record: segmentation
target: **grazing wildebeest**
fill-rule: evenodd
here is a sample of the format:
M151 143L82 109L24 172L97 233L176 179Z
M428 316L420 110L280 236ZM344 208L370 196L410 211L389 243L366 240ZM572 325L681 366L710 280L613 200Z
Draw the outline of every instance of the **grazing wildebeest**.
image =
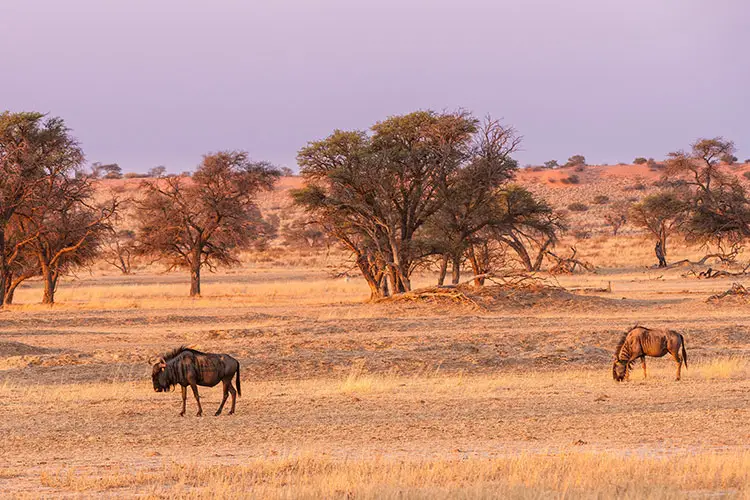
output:
M202 410L197 385L212 387L223 381L223 399L215 415L219 416L229 395L232 394L232 405L229 414L233 414L235 410L236 394L241 395L240 372L239 362L230 355L205 353L183 346L163 355L153 366L152 375L153 385L156 392L169 391L174 385L180 385L182 389L182 410L179 416L184 416L186 408L187 386L191 387L198 406L197 416L202 416ZM236 391L232 384L232 378L236 375Z
M629 371L632 364L637 358L641 359L645 379L647 375L645 356L661 357L669 353L673 356L677 364L676 380L680 380L681 367L683 363L687 369L687 357L684 339L680 333L671 330L661 329L652 329L636 326L623 335L615 351L613 367L613 379L619 382L625 379L629 379Z

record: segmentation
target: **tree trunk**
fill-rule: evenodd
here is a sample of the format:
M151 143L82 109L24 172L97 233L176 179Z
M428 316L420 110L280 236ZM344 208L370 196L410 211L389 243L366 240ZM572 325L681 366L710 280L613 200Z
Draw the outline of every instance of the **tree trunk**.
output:
M529 255L524 245L519 241L514 238L512 239L503 240L513 249L520 259L523 266L524 266L525 270L530 272L533 271L533 266Z
M54 304L54 300L58 275L56 271L51 270L48 266L44 266L43 270L44 288L44 294L42 303L51 305Z
M460 281L461 268L461 254L457 255L453 255L452 260L452 285L458 285Z
M380 296L381 297L387 297L388 295L387 277L385 272L383 272L380 276L379 280L378 285Z
M403 293L411 291L411 286L410 279L400 269L398 274L399 280L399 293Z
M22 283L22 279L18 281L10 283L5 292L3 297L5 305L9 305L13 304L15 289Z
M198 260L197 264L193 264L191 270L191 280L190 297L195 297L201 295L200 284L200 261Z
M540 271L543 263L543 260L547 250L551 244L553 240L552 238L548 238L542 246L539 251L536 258L530 271Z
M389 242L393 260L394 276L394 293L403 293L411 290L410 281L407 272L410 266L410 262L401 255L400 250L400 246L394 238L389 235Z
M7 269L6 257L5 252L5 227L4 222L0 222L0 291L5 292L6 289ZM1 293L0 296L0 307L2 307L4 303L4 297L5 293Z
M475 250L473 244L469 249L469 255L470 261L475 278L474 279L474 286L478 288L484 285L484 278L479 278L475 277L485 273L484 272L483 269L477 258Z
M386 274L386 283L389 297L396 294L398 289L397 284L397 280L395 272L392 266L388 266Z
M371 295L369 300L373 300L385 296L382 292L380 283L373 274L370 265L370 263L367 257L363 255L357 258L357 265L366 281L370 289Z
M12 305L14 296L14 294L16 287L10 286L5 292L3 297L4 303L4 305Z
M445 279L447 272L448 260L448 256L444 254L441 256L439 276L438 279L438 286L444 286Z

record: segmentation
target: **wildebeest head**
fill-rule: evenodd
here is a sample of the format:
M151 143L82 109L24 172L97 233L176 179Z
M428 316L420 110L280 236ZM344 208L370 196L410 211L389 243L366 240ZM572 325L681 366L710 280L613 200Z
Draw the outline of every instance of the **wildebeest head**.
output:
M628 362L616 359L615 359L613 363L613 379L618 382L620 382L624 380L627 374L628 366Z
M152 367L152 378L154 389L157 392L168 391L170 388L166 371L167 364L164 358L160 358Z

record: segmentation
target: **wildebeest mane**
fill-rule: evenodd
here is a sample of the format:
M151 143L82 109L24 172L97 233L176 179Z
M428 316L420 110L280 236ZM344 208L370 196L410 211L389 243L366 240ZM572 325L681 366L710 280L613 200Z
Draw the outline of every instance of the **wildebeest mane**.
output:
M204 354L204 353L183 345L164 354L163 357L164 361L168 361L174 358L183 352L187 351L192 352L198 354Z
M626 341L629 334L634 330L640 326L636 323L635 325L623 334L617 344L615 352L615 357L619 357L622 348ZM635 360L630 361L627 365L631 368ZM647 328L643 327L645 330L649 330Z

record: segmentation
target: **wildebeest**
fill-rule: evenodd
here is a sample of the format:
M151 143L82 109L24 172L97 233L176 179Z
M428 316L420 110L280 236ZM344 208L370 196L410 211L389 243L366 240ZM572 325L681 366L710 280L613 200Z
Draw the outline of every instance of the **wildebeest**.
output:
M212 387L223 381L223 399L215 415L220 415L229 394L232 394L232 405L229 414L233 414L235 410L236 394L241 395L240 372L239 361L226 354L205 353L183 346L163 355L153 366L152 375L153 385L156 392L169 391L174 385L180 385L182 389L182 410L179 416L184 416L186 408L187 386L191 387L198 406L197 416L202 416L202 410L197 385ZM232 384L232 378L236 375L236 391Z
M629 372L632 364L637 358L641 359L645 379L647 375L645 356L661 357L669 353L673 356L677 364L676 380L680 381L681 368L683 361L687 369L687 357L684 339L680 333L671 330L661 329L652 329L636 326L623 335L615 351L613 367L613 378L618 382L629 378Z

